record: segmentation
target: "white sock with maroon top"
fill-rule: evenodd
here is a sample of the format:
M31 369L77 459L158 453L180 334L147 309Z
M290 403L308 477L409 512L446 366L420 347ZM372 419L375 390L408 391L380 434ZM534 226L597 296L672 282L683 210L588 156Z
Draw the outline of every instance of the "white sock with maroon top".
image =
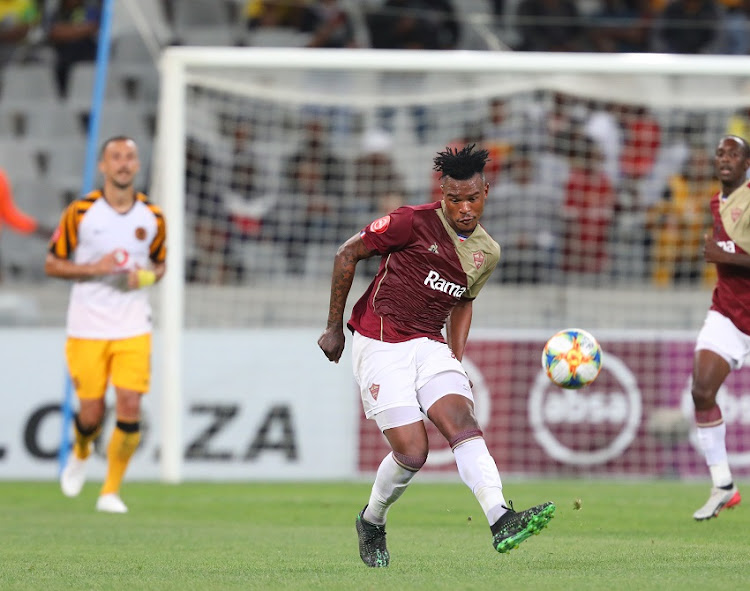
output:
M389 453L383 460L379 466L368 503L363 515L364 519L369 522L378 525L385 525L387 513L390 507L403 493L418 470L410 470L405 468L394 459L393 453Z
M453 449L455 459L461 479L473 491L491 526L507 511L506 503L502 491L502 482L495 462L488 450L485 441L481 436L457 444Z

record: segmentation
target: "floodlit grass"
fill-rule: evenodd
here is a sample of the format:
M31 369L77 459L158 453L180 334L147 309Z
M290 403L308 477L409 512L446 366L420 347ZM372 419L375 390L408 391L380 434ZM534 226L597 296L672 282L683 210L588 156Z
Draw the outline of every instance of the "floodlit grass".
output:
M369 484L215 484L193 483L178 485L127 482L122 494L131 511L126 515L99 514L93 509L99 485L88 484L78 499L63 498L56 483L0 482L0 590L152 590L309 589L330 590L413 589L462 591L476 589L535 590L634 590L744 589L750 578L750 507L741 505L708 522L694 523L691 513L706 500L709 483L572 481L506 482L506 494L519 509L551 499L559 506L549 527L508 554L499 556L491 547L489 529L475 499L463 485L417 480L389 514L388 543L392 558L389 569L367 569L359 559L353 519L369 497ZM581 509L574 509L575 499L581 499Z

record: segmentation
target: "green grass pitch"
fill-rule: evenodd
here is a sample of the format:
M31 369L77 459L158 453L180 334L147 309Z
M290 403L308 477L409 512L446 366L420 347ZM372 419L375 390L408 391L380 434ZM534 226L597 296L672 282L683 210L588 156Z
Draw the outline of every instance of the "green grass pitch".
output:
M430 590L633 590L746 589L750 580L750 500L710 521L695 523L690 515L707 498L709 483L649 482L582 480L505 481L505 495L520 509L549 499L557 502L557 513L547 529L504 556L492 550L488 525L472 494L460 483L431 482L418 478L389 513L388 536L391 564L388 569L368 569L359 560L354 520L369 495L369 483L180 484L126 483L122 494L131 511L126 515L99 514L93 509L99 484L89 483L77 499L64 498L56 483L0 482L0 590L250 590L295 589L332 590L419 589Z

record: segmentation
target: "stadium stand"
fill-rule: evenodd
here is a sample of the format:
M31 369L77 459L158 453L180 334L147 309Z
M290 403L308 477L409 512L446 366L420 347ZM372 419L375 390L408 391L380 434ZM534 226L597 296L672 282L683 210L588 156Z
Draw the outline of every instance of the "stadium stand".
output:
M158 44L232 45L305 47L311 40L311 34L289 26L246 28L246 0L180 0L138 1L128 8L118 2L101 134L130 133L138 138L144 162L144 185L148 184L157 110L159 76L153 53L143 39L146 33ZM2 71L0 101L0 145L5 145L0 155L8 160L15 182L42 175L56 178L68 196L76 194L76 180L82 168L82 149L95 65L90 62L76 63L71 73L70 90L67 100L55 99L54 64L43 41L36 45L40 52L22 52L26 59L9 63ZM495 3L485 0L451 1L459 27L458 49L493 49L517 46L520 26L515 17L519 2L510 0L499 13ZM439 104L430 111L397 109L383 115L382 125L393 124L395 161L407 173L406 157L417 158L422 167L429 164L432 143L446 137L460 138L466 131L453 120L442 118ZM356 30L357 45L367 47L372 34L367 29L368 15L384 6L386 0L340 0L339 5L347 11ZM331 118L331 131L341 155L352 156L361 136L350 131L365 123L342 110ZM297 134L291 123L285 141L263 139L263 126L257 126L256 148L264 153L270 170L279 170L280 166L269 161L283 157ZM327 78L323 84L300 75L300 82L316 93L341 85L361 83L343 76ZM544 111L546 98L536 97L522 108L514 107L516 117L524 117L536 109ZM425 180L416 175L404 174L410 196L424 191ZM434 87L430 75L408 79L415 93ZM215 156L221 160L217 147L225 140L219 130L206 138ZM704 137L709 137L724 126L724 116L717 112ZM583 17L599 14L600 2L588 2L580 11ZM58 145L74 146L70 150L54 151L43 147L43 140L53 138ZM243 259L251 259L252 247L244 243L238 251ZM305 274L313 273L315 266L308 261L304 263ZM570 108L581 115L580 104ZM267 195L279 189L268 185ZM55 210L59 199L51 198ZM319 274L328 272L324 264Z
M25 106L37 102L47 102L56 95L52 70L48 64L40 63L24 64L10 63L2 71L2 93L1 97L3 109L14 108L20 105Z

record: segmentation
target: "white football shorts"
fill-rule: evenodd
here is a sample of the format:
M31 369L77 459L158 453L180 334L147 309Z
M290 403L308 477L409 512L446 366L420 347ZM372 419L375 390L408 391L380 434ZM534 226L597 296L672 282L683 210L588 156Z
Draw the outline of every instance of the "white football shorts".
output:
M741 368L750 351L750 336L742 332L725 316L714 310L709 310L703 325L696 340L695 350L711 350L726 360L733 370Z
M352 355L354 376L359 386L365 417L375 419L381 430L412 423L422 419L434 402L448 394L459 394L474 402L468 377L461 363L455 358L447 344L422 337L399 343L388 343L369 338L355 332L353 336Z

